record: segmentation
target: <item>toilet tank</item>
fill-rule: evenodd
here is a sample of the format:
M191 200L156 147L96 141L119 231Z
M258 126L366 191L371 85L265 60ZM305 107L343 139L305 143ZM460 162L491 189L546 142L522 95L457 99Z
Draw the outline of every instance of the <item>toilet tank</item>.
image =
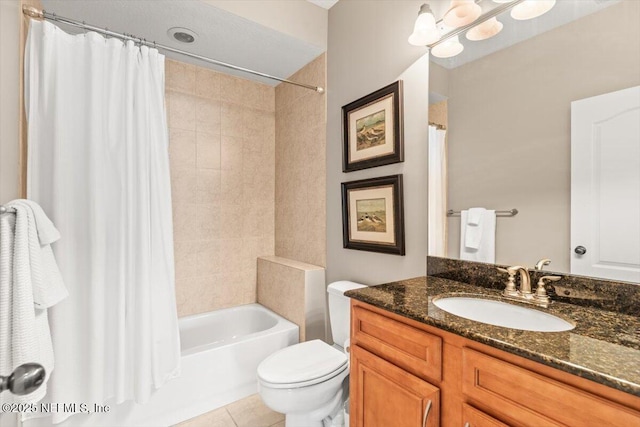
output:
M334 343L342 347L345 341L349 338L350 330L350 298L344 295L345 292L354 289L364 288L366 285L348 281L340 281L329 284L327 289L330 321L332 335Z

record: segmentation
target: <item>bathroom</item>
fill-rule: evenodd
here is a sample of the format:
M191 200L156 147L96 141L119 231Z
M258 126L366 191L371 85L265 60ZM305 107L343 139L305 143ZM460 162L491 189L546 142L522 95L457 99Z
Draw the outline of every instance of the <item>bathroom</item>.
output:
M493 128L480 113L495 87L476 82L502 52L496 52L464 66L454 65L455 58L436 59L427 55L427 48L406 42L423 1L371 1L342 0L319 6L307 1L256 1L80 2L56 0L2 2L1 30L2 78L0 203L26 196L25 122L20 119L24 106L20 90L21 50L27 40L21 8L25 4L97 26L131 34L230 63L327 90L323 93L167 54L164 90L168 129L175 270L175 312L181 318L258 303L299 326L296 334L285 328L283 346L318 338L332 344L326 286L342 279L372 286L426 275L440 264L428 254L457 259L460 221L458 216L445 217L446 253L431 250L431 233L429 121L447 128L449 143L449 195L444 208L459 211L476 205L492 209L519 209L516 217L497 217L495 265L532 265L539 259L550 258L549 272L569 273L574 244L570 239L570 150L553 131L569 132L569 106L550 103L561 82L543 94L538 86L522 84L531 90L517 91L518 79L509 81L511 91L531 100L521 109L505 107ZM341 183L401 173L404 196L404 256L344 248ZM344 173L342 107L398 80L402 81L404 161ZM584 40L597 56L572 61L587 74L603 77L596 87L566 95L569 102L640 85L637 51L637 18L628 39L600 39L594 30ZM284 416L265 407L256 391L230 402L211 403L202 419L190 416L192 425L284 425ZM535 47L501 64L510 77L529 70L550 80L575 77L575 71L542 67L544 48ZM637 340L633 335L618 349L633 374L622 378L634 385L615 402L637 415ZM498 143L494 130L498 125L500 135L514 135L524 115L537 118L523 133L533 139L512 138L510 150L490 153L479 144ZM205 47L198 37L191 47L169 39L168 28L186 27L213 44ZM588 299L605 285L555 283L556 288ZM604 9L625 8L628 21L639 14L634 0L593 3ZM437 21L450 7L450 1L428 0ZM441 405L442 425L465 425L451 418ZM482 175L487 188L474 188L467 179ZM168 15L169 26L159 28L145 25ZM637 297L632 287L626 297L631 314ZM493 415L510 425L537 425L504 417ZM110 4L119 3L125 12L115 13L108 22ZM437 105L447 97L449 104L444 120ZM503 170L509 174L491 176L474 158L492 170ZM600 29L616 32L618 25L595 25ZM465 41L465 54L481 47ZM490 273L492 279L503 285L507 277ZM495 7L501 3L482 0L481 7ZM210 33L204 19L216 20ZM243 49L229 48L236 37ZM565 121L541 127L559 116ZM536 28L536 19L520 23ZM515 38L516 29L501 35ZM470 142L469 146L455 145L457 140ZM2 413L2 423L14 421ZM513 45L522 47L538 38ZM492 413L474 400L474 406ZM637 284L639 279L619 279ZM469 96L461 103L455 97ZM33 419L22 424L36 425Z

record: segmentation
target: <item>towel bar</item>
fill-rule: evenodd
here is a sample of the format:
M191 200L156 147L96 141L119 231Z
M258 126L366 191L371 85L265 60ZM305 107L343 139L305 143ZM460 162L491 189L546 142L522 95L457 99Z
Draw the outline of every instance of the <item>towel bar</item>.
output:
M509 217L514 216L518 214L518 210L514 208L515 209L505 210L496 210L495 212L497 216L505 216ZM455 211L451 209L447 211L447 216L461 215L461 211Z

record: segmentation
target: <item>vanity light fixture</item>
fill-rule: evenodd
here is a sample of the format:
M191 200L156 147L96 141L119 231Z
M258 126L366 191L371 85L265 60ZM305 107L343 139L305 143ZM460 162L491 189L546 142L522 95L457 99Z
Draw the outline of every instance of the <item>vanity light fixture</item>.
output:
M464 50L464 46L460 43L458 35L450 38L444 42L439 44L435 46L431 49L431 54L436 57L441 58L449 58L455 56L459 54Z
M553 8L556 4L556 0L526 0L515 6L511 11L511 18L518 20L526 20L538 17L544 14Z
M415 46L425 46L433 43L439 40L441 36L440 32L437 27L434 15L429 5L425 3L420 8L414 27L413 33L409 36L408 41L411 44Z
M457 28L467 25L475 21L482 13L481 7L473 0L451 0L451 5L449 9L443 17L443 21L448 27Z
M503 24L498 21L496 17L494 17L470 29L466 34L466 39L473 41L479 41L488 39L498 34L503 28Z

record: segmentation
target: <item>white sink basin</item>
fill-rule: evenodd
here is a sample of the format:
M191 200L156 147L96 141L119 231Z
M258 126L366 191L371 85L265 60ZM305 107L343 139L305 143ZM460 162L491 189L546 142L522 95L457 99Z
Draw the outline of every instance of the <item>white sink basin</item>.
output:
M434 299L433 303L439 308L457 316L483 323L515 329L531 331L548 332L559 332L574 329L574 325L558 317L541 311L503 302L479 298L467 297L445 297Z

